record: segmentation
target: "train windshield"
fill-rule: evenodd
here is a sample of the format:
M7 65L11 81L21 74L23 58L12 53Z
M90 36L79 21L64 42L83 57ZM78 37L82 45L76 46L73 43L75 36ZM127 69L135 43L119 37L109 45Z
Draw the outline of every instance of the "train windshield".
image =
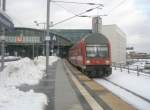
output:
M86 51L87 57L105 57L105 58L109 56L108 48L105 44L105 46L88 46L86 47Z

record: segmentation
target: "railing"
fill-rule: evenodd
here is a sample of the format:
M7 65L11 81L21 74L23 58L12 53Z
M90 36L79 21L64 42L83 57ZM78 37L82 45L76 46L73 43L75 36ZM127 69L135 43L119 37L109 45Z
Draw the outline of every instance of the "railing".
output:
M119 63L113 63L112 66L115 70L119 69L122 73L125 69L128 73L133 73L133 70L135 74L136 72L137 76L138 76L142 74L143 75L150 76L150 71L148 72L144 71L144 66L134 65L127 65Z

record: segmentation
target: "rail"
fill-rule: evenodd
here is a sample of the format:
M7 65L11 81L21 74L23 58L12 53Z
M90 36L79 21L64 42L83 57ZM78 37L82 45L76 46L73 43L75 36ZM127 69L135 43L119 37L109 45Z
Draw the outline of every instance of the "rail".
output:
M137 94L137 93L126 88L117 84L117 83L111 81L105 78L104 79L104 80L114 85L115 86L119 87L119 88L124 90L129 93L130 93L135 96L138 97L143 100L149 103L150 103L150 100L148 98L141 96L143 95Z

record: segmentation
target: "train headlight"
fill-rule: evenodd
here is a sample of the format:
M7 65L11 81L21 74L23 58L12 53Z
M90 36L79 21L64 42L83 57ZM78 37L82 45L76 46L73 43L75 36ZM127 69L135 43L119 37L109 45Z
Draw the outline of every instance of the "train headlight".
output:
M90 62L90 60L87 60L86 63L89 64Z
M111 62L108 60L106 60L105 63L108 64Z

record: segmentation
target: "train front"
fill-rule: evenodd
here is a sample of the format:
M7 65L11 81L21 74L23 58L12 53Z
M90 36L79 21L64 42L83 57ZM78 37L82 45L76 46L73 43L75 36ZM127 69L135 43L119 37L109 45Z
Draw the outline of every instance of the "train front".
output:
M107 38L103 35L99 33L94 33L87 35L84 42L85 46L84 51L85 49L84 61L86 73L89 75L87 76L94 77L104 77L108 76L112 73L111 64L111 51L110 44Z

